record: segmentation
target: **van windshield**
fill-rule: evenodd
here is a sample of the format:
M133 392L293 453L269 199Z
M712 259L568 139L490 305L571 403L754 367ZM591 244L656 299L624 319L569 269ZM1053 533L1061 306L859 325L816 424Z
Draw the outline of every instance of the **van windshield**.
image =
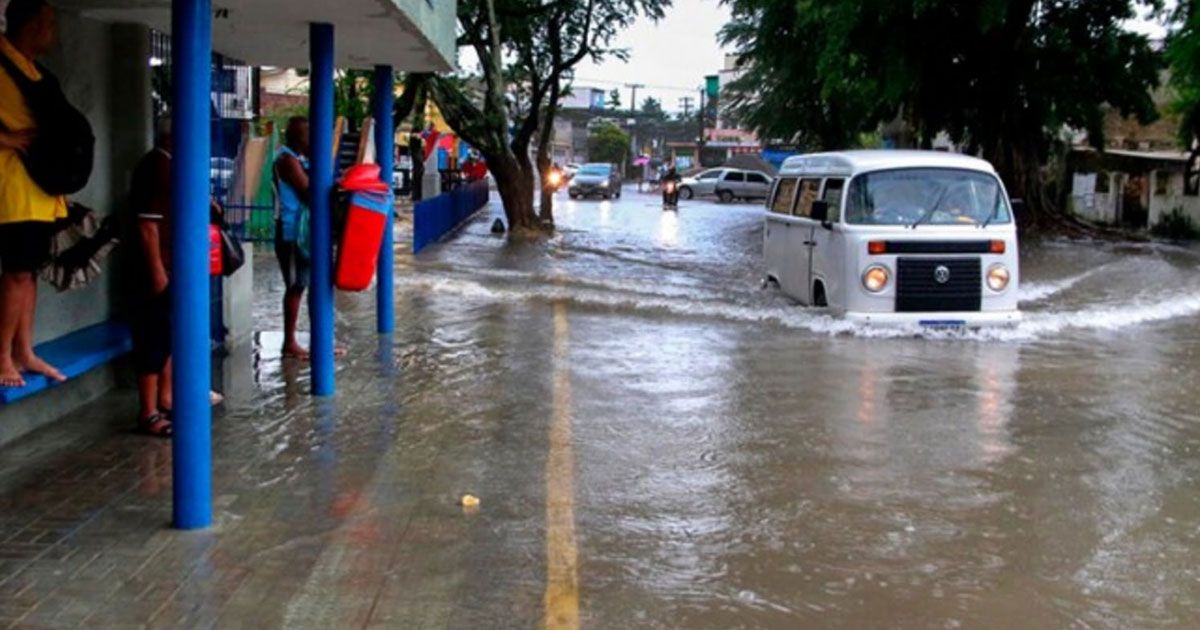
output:
M604 176L609 175L611 166L603 165L585 165L579 170L579 174L583 175Z
M852 180L847 197L846 222L852 224L883 225L913 225L919 223L933 225L969 225L1002 224L1011 222L1011 216L996 178L988 174L959 169L917 168L873 172L857 176Z

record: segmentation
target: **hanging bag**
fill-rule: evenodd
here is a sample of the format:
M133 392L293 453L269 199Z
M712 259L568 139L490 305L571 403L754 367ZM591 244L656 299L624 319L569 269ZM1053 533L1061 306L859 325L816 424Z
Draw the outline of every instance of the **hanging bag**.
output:
M56 196L74 194L86 185L93 170L95 137L91 125L83 114L68 102L56 78L42 66L36 66L43 77L37 81L30 80L7 55L0 53L0 64L17 86L34 118L37 133L26 151L19 155L31 179L47 194Z

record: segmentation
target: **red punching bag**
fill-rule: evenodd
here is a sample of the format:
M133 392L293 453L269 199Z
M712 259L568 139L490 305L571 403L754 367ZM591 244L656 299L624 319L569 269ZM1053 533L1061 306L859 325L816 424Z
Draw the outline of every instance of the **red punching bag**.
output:
M392 206L392 195L389 185L381 181L379 165L361 164L348 169L340 184L342 190L350 193L334 276L335 287L347 291L361 291L368 288L375 273L379 248L383 240L384 230L391 228Z

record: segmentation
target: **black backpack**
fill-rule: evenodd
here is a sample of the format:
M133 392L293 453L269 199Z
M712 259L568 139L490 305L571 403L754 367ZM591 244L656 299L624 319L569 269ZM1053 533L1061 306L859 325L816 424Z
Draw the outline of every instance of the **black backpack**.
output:
M46 193L52 195L68 195L76 193L86 185L93 169L95 139L92 128L86 117L68 102L56 78L41 66L37 66L42 75L42 80L33 81L20 71L8 56L0 52L0 64L16 84L34 118L37 132L30 146L21 158L32 180Z

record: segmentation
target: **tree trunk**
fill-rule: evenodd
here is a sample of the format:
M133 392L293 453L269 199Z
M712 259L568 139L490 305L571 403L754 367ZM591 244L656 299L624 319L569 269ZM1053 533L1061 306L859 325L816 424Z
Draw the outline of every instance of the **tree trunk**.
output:
M533 202L534 193L532 175L529 169L523 167L513 154L507 152L491 156L485 152L484 156L496 182L510 231L529 231L535 229L538 223L535 213Z

